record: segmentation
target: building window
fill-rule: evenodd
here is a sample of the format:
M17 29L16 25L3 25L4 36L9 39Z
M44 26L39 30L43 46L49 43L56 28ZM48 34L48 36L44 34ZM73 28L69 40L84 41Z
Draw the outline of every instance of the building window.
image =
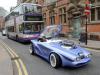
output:
M22 34L24 27L22 23L20 26L19 24L19 32L21 32Z
M14 26L11 26L7 28L8 32L14 32Z
M62 12L62 9L60 7L59 11L60 15L59 14L60 22L61 24L62 22L62 14L61 16Z
M100 0L97 0L97 2L100 2Z
M92 8L91 11L91 21L100 21L100 7L95 7L97 8Z
M62 7L64 8L60 8L59 11L60 15L59 13L60 23L66 23L66 7Z
M55 24L55 16L54 11L55 10L49 12L50 19L50 23L52 24Z
M92 8L91 11L91 21L95 21L95 8Z
M95 3L95 0L91 0L91 2L90 0L91 4Z
M100 20L100 7L98 7L97 10L97 20Z
M43 14L44 23L46 26L46 13Z

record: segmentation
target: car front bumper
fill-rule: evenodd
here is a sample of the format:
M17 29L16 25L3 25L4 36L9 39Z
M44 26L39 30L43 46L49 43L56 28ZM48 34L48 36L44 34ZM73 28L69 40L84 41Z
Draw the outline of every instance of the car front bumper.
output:
M78 67L88 64L91 60L91 58L83 58L85 59L81 59L80 61L72 61L74 62L70 61L66 61L62 62L62 66L66 66L73 67Z

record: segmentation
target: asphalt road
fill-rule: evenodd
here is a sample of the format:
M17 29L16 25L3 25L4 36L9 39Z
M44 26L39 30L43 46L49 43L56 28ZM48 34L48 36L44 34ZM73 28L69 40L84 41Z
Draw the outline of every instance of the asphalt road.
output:
M29 50L29 44L24 44L11 40L10 40L5 37L2 37L1 35L2 40L10 47L15 51L13 52L16 52L24 63L27 69L28 73L28 75L100 75L100 53L99 51L91 50L92 55L93 53L92 57L92 61L86 66L78 68L71 68L65 67L67 68L62 67L58 69L55 69L50 66L49 63L37 56L34 56L30 55L28 48Z

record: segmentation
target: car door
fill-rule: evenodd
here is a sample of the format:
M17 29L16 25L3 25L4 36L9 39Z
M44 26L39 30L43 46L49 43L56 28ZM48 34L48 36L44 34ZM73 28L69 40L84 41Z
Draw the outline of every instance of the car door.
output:
M44 45L42 44L39 45L39 46L41 50L41 56L45 58L46 59L48 59L49 55L51 51L51 50Z

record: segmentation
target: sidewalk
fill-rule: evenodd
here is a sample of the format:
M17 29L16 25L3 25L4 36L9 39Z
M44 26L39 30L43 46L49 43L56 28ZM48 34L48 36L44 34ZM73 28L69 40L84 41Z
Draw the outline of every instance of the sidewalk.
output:
M88 48L99 50L100 50L100 41L98 41L88 40L88 41L87 45L84 44L80 46L82 46Z
M76 43L80 45L83 47L89 48L93 49L100 50L100 41L88 40L87 45L84 44L86 43L81 43L79 44L79 43L78 39L73 38L69 38L69 40L72 40Z
M13 75L13 67L12 67L12 62L11 62L11 59L6 50L2 47L2 45L0 44L0 75ZM0 42L1 43L1 42Z

